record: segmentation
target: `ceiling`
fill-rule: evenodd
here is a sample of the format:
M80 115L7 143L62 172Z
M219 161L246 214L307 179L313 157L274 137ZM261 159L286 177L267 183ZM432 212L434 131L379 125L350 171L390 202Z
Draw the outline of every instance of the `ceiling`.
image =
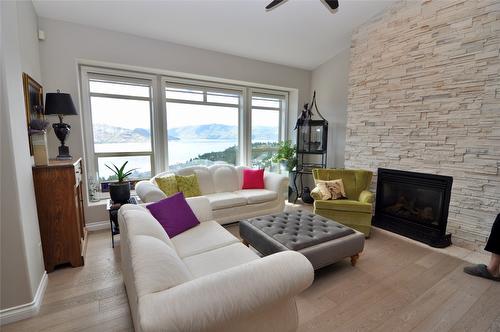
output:
M86 25L211 50L310 70L315 68L349 46L351 33L353 29L381 11L395 0L340 0L340 6L333 15L320 0L288 0L267 13L264 7L271 0L204 0L124 1L117 0L107 1L65 1L33 0L38 16Z

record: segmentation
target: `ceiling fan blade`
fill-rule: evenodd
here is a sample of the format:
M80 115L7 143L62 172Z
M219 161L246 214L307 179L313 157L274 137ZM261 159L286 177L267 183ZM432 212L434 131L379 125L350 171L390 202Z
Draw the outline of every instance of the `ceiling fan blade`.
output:
M333 10L337 9L339 7L339 3L338 0L324 0L325 3Z
M265 8L267 10L269 10L275 7L280 4L280 3L284 1L285 0L273 0L272 2L268 4Z

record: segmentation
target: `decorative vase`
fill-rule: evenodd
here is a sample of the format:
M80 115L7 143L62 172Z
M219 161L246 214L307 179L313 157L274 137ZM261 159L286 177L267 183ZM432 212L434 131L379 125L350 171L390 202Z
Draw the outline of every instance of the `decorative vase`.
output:
M129 201L130 197L130 183L128 182L115 182L109 184L109 189L111 200L115 203L126 203Z
M303 202L307 204L311 204L314 202L314 198L310 195L311 191L309 187L305 186L303 189L302 195L301 197Z
M36 166L44 165L48 165L49 158L48 156L47 141L47 137L46 132L40 132L31 134L31 139L33 150L34 161Z

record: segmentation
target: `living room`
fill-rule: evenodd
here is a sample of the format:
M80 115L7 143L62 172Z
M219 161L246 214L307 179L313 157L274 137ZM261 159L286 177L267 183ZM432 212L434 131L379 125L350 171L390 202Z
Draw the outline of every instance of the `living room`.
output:
M343 330L500 331L500 296L498 244L498 215L500 211L500 4L497 0L347 1L298 0L272 1L34 1L1 1L1 159L1 329L6 331L77 330ZM123 163L128 171L126 205L111 203ZM174 214L194 220L189 228L180 230L166 223ZM69 204L75 216L66 218L64 204ZM155 204L175 204L167 213ZM71 186L60 186L67 175Z

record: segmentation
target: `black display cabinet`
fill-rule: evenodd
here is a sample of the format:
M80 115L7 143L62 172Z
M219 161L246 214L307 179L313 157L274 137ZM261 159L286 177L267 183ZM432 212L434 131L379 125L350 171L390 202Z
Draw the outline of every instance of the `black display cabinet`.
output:
M304 175L308 176L312 174L312 169L317 168L326 168L327 161L328 121L322 116L317 107L316 102L316 94L314 93L312 101L310 105L306 104L302 113L296 124L297 136L296 154L297 160L297 165L294 174L293 182L296 197L294 199L294 203L299 198L303 197L305 202L304 189ZM316 119L314 119L315 115L313 112L313 107L317 114Z

